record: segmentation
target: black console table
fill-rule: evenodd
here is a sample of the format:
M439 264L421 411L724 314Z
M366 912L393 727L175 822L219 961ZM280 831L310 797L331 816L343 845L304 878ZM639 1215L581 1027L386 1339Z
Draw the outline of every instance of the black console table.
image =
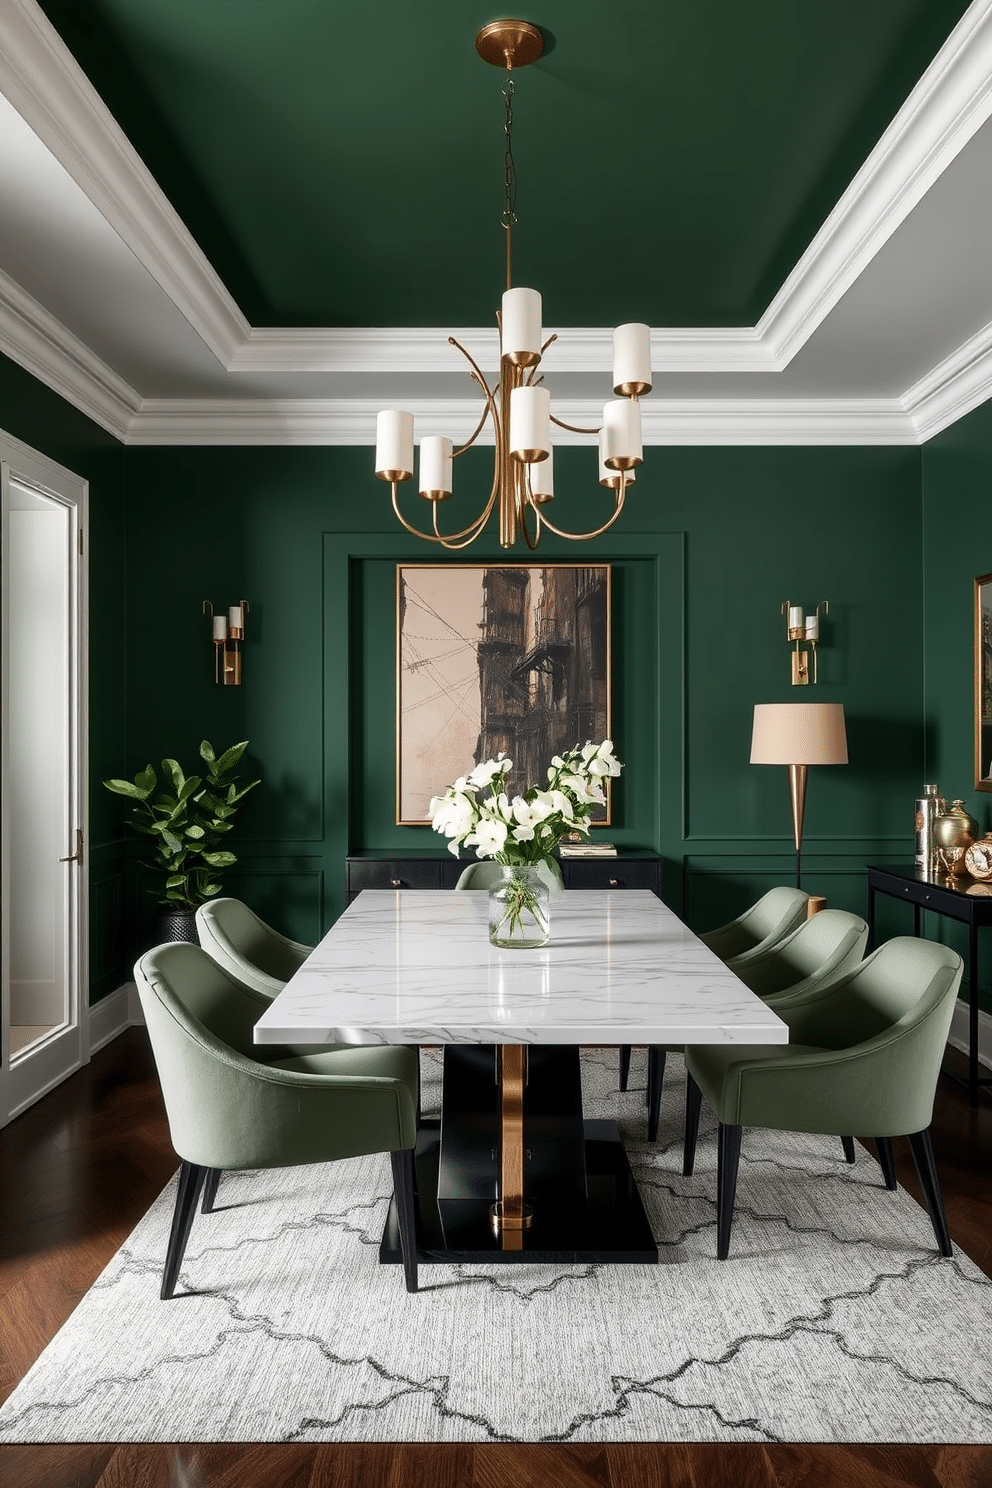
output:
M346 883L348 904L364 889L412 888L433 889L453 888L471 858L456 859L447 851L412 853L384 850L366 850L349 854L346 860ZM561 858L560 864L566 889L647 889L662 897L662 858L654 852L626 848L610 858Z
M922 927L922 911L926 909L964 923L968 928L969 1070L967 1082L972 1106L977 1106L980 1086L992 1084L992 1076L980 1076L978 1057L978 929L992 925L992 884L978 883L968 879L950 880L945 878L934 880L915 867L889 867L867 866L869 931L868 950L873 950L875 942L875 896L878 892L910 902L914 908L914 934L919 937Z

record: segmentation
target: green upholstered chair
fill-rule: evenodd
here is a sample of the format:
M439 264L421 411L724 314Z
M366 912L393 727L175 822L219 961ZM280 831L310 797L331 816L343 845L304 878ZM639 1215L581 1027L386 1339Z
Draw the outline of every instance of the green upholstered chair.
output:
M163 1092L173 1146L181 1160L179 1183L161 1290L163 1300L172 1297L201 1190L204 1212L210 1211L221 1171L288 1167L384 1152L390 1153L407 1291L417 1291L413 1149L416 1141L417 1057L404 1046L336 1046L309 1053L269 1045L264 1052L252 1042L254 1026L270 999L243 986L195 945L171 943L147 952L135 966L135 977Z
M491 860L470 862L463 871L455 885L455 890L487 890L501 880L503 869L501 865ZM565 890L561 870L555 859L542 859L532 866L547 884L550 893L556 893Z
M735 919L698 937L722 960L737 971L737 964L766 951L797 928L806 918L809 895L798 889L780 885L772 889L741 915ZM626 1092L628 1086L631 1046L623 1045L620 1049L620 1066L619 1089ZM660 1099L660 1086L654 1091L651 1084L650 1057L646 1103L651 1108L656 1098Z
M816 986L776 1007L791 1031L788 1046L693 1046L686 1049L687 1078L684 1173L692 1175L701 1100L704 1096L718 1118L717 1255L724 1260L728 1252L743 1126L840 1135L854 1131L874 1135L887 1188L897 1187L890 1140L898 1135L908 1137L940 1253L952 1254L929 1133L935 1089L963 967L962 959L950 949L925 940L903 937L887 942L839 981Z
M244 985L270 999L274 998L314 948L289 939L270 927L242 902L233 898L216 898L205 903L196 910L196 923L200 945L214 961Z
M733 967L737 976L754 992L784 1017L781 1009L811 990L838 980L861 962L868 935L868 924L859 916L845 911L826 909L805 921L783 939ZM648 1090L649 1094L648 1138L654 1141L657 1136L661 1095L668 1046L651 1046L649 1050ZM845 1153L849 1161L854 1162L854 1140L848 1136L845 1140Z

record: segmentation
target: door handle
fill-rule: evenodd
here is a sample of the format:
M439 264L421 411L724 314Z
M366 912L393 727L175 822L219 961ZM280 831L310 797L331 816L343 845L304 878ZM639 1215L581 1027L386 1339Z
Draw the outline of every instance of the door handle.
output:
M76 840L76 850L72 855L60 858L58 862L76 862L82 865L83 857L83 837L82 830L77 827L75 836Z

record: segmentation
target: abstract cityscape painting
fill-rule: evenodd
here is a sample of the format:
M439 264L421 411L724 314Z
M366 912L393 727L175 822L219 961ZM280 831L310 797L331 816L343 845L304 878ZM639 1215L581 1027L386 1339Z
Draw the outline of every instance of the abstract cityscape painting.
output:
M504 752L515 762L509 785L514 794L544 780L552 757L578 743L610 737L610 565L402 564L397 565L397 823L420 826L430 817L429 800L478 763ZM606 807L592 820L609 823L609 793Z

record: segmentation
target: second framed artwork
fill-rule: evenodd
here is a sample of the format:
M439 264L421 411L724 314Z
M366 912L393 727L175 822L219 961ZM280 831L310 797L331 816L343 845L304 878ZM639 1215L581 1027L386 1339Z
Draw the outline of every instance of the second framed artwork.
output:
M975 743L975 789L992 792L992 573L976 577L974 584L974 715Z
M422 825L430 819L429 801L475 765L504 752L514 763L509 785L514 794L544 780L552 756L588 740L611 738L611 589L609 565L478 564L397 564L396 575L397 613L397 761L396 820L399 825ZM610 822L610 794L605 808L593 821L604 825Z

